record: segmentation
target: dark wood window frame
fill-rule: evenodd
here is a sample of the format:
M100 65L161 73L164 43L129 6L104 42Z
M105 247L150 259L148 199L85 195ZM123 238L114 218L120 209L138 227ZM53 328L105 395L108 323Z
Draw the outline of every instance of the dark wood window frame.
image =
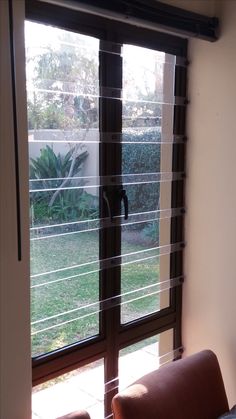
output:
M182 344L181 337L181 323L182 285L170 289L170 304L168 308L123 325L120 324L120 307L116 306L111 309L102 311L100 315L101 325L100 335L85 340L47 354L36 357L32 359L33 375L33 386L38 384L101 358L105 359L105 382L113 381L118 375L118 364L119 350L142 340L170 329L174 330L174 337L173 348L180 348ZM114 42L121 45L127 43L159 50L181 57L175 68L175 97L186 98L186 68L187 40L180 38L144 29L75 11L34 0L29 0L26 4L26 18L30 20L51 25L96 37L100 39L100 46L105 41ZM186 108L185 104L175 104L174 109L174 124L173 131L174 137L182 138L182 142L173 143L173 153L172 172L182 172L183 179L172 181L172 208L182 208L182 215L171 219L171 243L183 242L184 192L185 148L185 118ZM105 87L122 88L121 60L120 55L107 53L100 47L100 86ZM100 98L100 132L121 132L122 127L121 110L121 101ZM121 144L104 144L100 150L100 174L105 176L120 173L121 167ZM117 227L101 230L100 237L100 259L119 254L121 235L121 228ZM113 267L112 272L113 281L109 281L106 269L100 273L100 298L105 299L120 294L120 267ZM170 255L170 278L183 277L183 249ZM105 394L105 415L109 414L111 399L118 390L115 388ZM107 216L107 211L100 192L100 213L102 217ZM115 211L119 211L120 202L117 202ZM115 160L109 158L110 153L116 156ZM113 72L107 70L111 67L115 68Z

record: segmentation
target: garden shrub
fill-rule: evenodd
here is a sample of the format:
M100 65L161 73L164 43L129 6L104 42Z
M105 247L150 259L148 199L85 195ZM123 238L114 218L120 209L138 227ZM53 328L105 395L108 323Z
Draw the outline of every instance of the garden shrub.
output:
M98 198L86 192L83 187L79 189L73 189L61 190L58 194L52 206L48 205L55 191L42 191L31 193L30 199L32 224L37 225L49 224L59 222L66 222L99 217ZM130 128L123 131L123 142L128 141L131 143L124 143L122 151L122 168L123 174L155 173L160 171L160 133L156 129L150 128L141 129L137 130ZM62 182L62 179L67 177L70 171L73 156L74 148L69 151L66 155L55 154L52 147L46 145L46 147L41 149L39 157L30 159L30 178L36 180L31 183L31 189L42 189L59 188ZM129 212L132 213L158 210L160 183L144 183L142 184L126 185L125 187L129 200ZM70 176L72 178L80 173L84 162L88 157L88 151L82 151L76 158L73 170ZM155 227L150 229L150 225L141 225L138 224L131 227L135 229L143 229L143 234L156 239L156 234ZM75 186L75 182L71 180L67 182L66 186ZM81 182L76 181L76 185L83 186ZM150 145L150 141L157 142ZM138 142L133 145L132 142Z
M123 141L128 141L131 143L123 144L122 163L123 174L153 173L160 172L161 150L161 146L160 142L161 138L161 134L152 128L148 129L143 130L127 129L123 135ZM160 189L160 183L144 183L142 184L125 186L126 191L129 198L129 212L134 213L158 210ZM143 235L154 241L156 241L159 234L157 224L159 223L155 222L151 228L149 224L135 224L131 229L142 230ZM132 142L137 142L139 143L132 144ZM149 142L155 142L155 144Z
M52 147L47 146L41 149L39 157L30 159L30 170L31 188L30 200L31 214L31 224L38 225L49 224L53 222L62 222L75 221L79 219L93 218L98 216L98 199L87 193L83 188L75 189L69 189L61 190L56 197L51 206L50 201L55 193L55 189L60 187L64 179L70 174L70 178L78 175L81 170L84 163L88 156L87 150L79 153L75 160L72 172L70 173L73 157L74 147L65 155L55 154ZM75 186L83 186L81 182L77 181L72 183L73 179L71 179L66 182L66 187ZM53 191L46 191L53 188ZM37 189L37 193L32 191Z

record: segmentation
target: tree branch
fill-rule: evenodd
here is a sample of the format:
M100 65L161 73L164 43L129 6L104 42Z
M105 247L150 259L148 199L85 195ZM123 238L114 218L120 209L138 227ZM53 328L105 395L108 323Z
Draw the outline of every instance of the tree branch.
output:
M74 150L71 164L69 172L67 176L63 181L61 184L54 193L50 200L49 205L50 209L51 208L60 192L67 184L72 176L74 168L76 161L77 156L77 152L79 148L80 144L84 142L91 125L89 121L88 121L87 125L86 130L84 133L81 143L75 146L75 150ZM80 108L81 110L85 115L87 118L87 113L86 113L81 104Z

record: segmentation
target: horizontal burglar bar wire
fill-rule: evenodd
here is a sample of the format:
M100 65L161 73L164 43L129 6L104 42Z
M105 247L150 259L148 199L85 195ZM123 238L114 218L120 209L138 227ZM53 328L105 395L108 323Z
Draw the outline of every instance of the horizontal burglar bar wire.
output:
M177 242L179 243L165 245L147 249L137 251L121 255L115 256L105 259L92 261L66 267L31 275L31 278L37 278L52 274L74 270L80 268L91 268L91 270L99 270L113 268L117 266L125 265L157 257L168 254L172 252L176 252L181 250L184 246L184 242Z
M98 227L90 228L78 231L73 231L62 233L46 235L38 237L31 237L30 240L31 241L43 240L58 237L62 237L66 236L91 232L100 230L104 228L114 227L115 225L126 226L134 225L139 224L151 222L155 222L159 221L159 218L154 218L147 221L136 221L131 223L129 222L125 222L120 224L114 223L108 219L108 221L107 225L100 227Z
M155 145L170 145L173 143L181 143L185 142L185 139L179 139L181 140L172 141L174 140L166 141L122 141L122 144L143 144L150 145L148 144ZM61 140L53 140L47 139L45 140L29 139L28 143L33 144L43 144L45 143L50 144L59 143L68 145L69 144L80 144L83 142L79 140L69 140L65 141ZM106 142L112 144L118 143L118 141L113 141L87 140L82 143L87 144L101 144Z
M162 92L156 92L155 95L155 100L139 99L133 95L129 92L126 93L126 90L121 88L115 88L111 87L101 86L99 90L99 95L101 98L116 99L120 99L125 103L150 104L171 105L180 104L184 105L185 103L184 102L185 98L184 97L180 97L174 96L174 93L165 94Z
M145 127L136 127L125 130L121 133L100 132L101 137L100 142L111 143L134 144L155 144L159 145L165 144L172 145L172 143L181 143L185 141L185 136L178 135L174 135L170 138L161 132L161 126L159 127L153 127L149 128ZM144 140L144 134L151 134L151 139ZM136 135L135 141L129 140L129 135ZM139 135L139 138L136 136ZM156 140L155 138L156 135Z
M34 130L29 130L28 141L30 144L47 143L76 144L93 144L108 143L115 144L113 143L132 144L152 144L161 145L163 144L172 145L172 143L182 143L186 141L186 137L183 135L173 135L170 137L162 132L161 126L145 127L147 126L140 126L138 127L126 128L121 132L103 132L95 128L91 128L88 132L88 136L84 140L84 135L87 129L81 129L63 130L63 137L61 138L62 131L57 129L53 130L43 129L39 131L41 136L37 138ZM129 138L133 136L135 134L135 140Z
M188 59L186 57L182 57L176 56L175 59L175 65L181 67L188 67L189 63Z
M160 364L163 365L171 361L180 356L183 352L183 348L182 346L180 347L162 355L159 357L160 361Z
M67 281L80 278L82 277L96 273L98 273L102 270L99 269L98 270L94 270L74 275L68 277L58 278L57 279L48 281L33 285L30 288L32 289L41 287L55 284L55 283ZM31 282L35 279L37 280L38 278L32 278L31 276Z
M98 187L102 186L123 185L123 186L130 185L149 184L162 182L166 182L183 179L185 173L181 172L159 172L155 173L133 174L116 175L96 177L97 176L81 177L77 177L70 179L70 182L77 181L81 181L82 185L70 186L65 186L61 187L60 185L53 186L49 185L45 185L46 182L53 182L52 177L50 180L42 179L38 179L32 183L30 179L31 189L28 191L31 193L46 192L64 190L73 190ZM37 184L34 183L40 183L40 181L43 184L41 189ZM53 181L59 181L56 177ZM66 176L63 180L67 180ZM35 189L32 189L32 186L35 187Z
M48 225L30 228L31 234L31 240L40 240L52 237L63 235L76 234L81 232L85 232L99 230L105 228L114 227L115 225L122 226L129 225L133 225L139 223L143 223L157 221L163 219L179 216L185 212L184 208L173 208L175 209L170 209L153 211L140 213L129 214L129 217L126 221L123 216L115 216L111 221L109 217L99 219L85 220L81 221L64 223L60 224ZM66 227L67 231L64 231ZM44 233L46 229L46 233Z
M101 88L104 92L109 92L110 89L115 91L115 92L119 92L123 91L125 98L129 100L132 98L140 100L137 95L132 96L135 92L135 87L129 94L125 92L127 88L125 84L121 87L112 89L112 86L107 87L100 87L98 78L94 78L91 83L82 83L79 79L75 81L70 79L70 77L67 79L59 79L45 78L41 78L36 82L39 83L40 81L40 89L46 89L47 92L50 91L58 93L63 92L67 94L75 94L79 96L84 95L88 96L93 95L98 96ZM170 70L174 72L175 64L171 63L161 62L155 58L155 65L158 72L159 76ZM163 93L162 84L160 84L155 91L155 98L158 98L159 101L163 97L169 97L173 98L174 94L171 90L167 93ZM28 81L28 91L39 88L37 83L34 86L34 81L29 74ZM139 67L140 71L148 71L148 74L152 74L152 70L146 68L146 66L139 63ZM117 97L117 93L113 94ZM100 95L106 95L106 93ZM151 99L150 102L154 102ZM98 65L98 61L96 64Z
M176 144L185 142L188 139L184 136L173 136L173 138L167 139L165 140L158 130L157 132L157 136L155 140L154 140L153 136L151 142L150 140L142 141L143 137L140 134L140 141L138 138L134 141L127 141L122 139L121 136L123 134L109 134L105 133L101 134L102 140L98 139L92 140L64 140L49 139L43 140L33 139L29 138L28 143L31 144L67 144L65 145L74 144L84 144L82 145L91 144L101 144L105 143L114 144L120 143L121 145L126 144L149 144L162 146L163 145L169 145ZM144 135L147 133L141 128L138 129L142 131L140 131ZM118 136L120 139L119 141ZM98 136L99 137L99 133Z
M125 262L119 264L115 264L114 261L111 264L111 266L107 266L105 267L99 268L99 261L97 262L92 262L84 263L79 265L71 266L65 268L61 268L53 271L31 275L31 280L34 280L39 278L37 277L48 275L64 272L68 270L83 268L89 265L93 264L93 265L97 264L98 265L94 266L94 270L88 272L76 273L76 275L60 279L53 280L43 284L43 285L47 285L53 283L58 282L61 280L66 280L74 278L83 276L94 273L99 272L104 269L107 269L112 268L118 266L125 266L131 264L143 262L153 259L158 258L164 255L168 255L172 252L174 252L178 251L182 249L182 245L178 248L174 249L174 247L172 251L167 251L165 252L162 248L162 252L160 254L156 254ZM177 245L171 245L172 247ZM148 249L144 251L147 251L151 249ZM166 246L162 246L162 247L166 247L167 245ZM42 283L39 284L42 285Z
M178 177L182 172L151 172L149 173L131 173L119 175L101 176L81 176L65 177L43 178L29 179L29 182L33 184L33 183L37 182L37 183L41 182L45 183L46 182L59 181L64 181L65 179L69 181L88 181L95 180L97 184L106 184L107 182L112 183L118 182L119 184L124 181L126 182L139 179L143 181L153 179L151 178L157 179L162 178L170 180L171 175Z
M91 316L97 314L99 314L99 311L97 311L92 313L86 314L77 318L72 319L67 321L62 322L59 324L53 325L37 331L33 331L31 332L31 336L37 335L37 334L45 332L49 330L57 328L65 325Z
M130 291L122 293L118 295L114 295L113 297L102 300L79 307L66 311L38 320L32 322L31 324L33 325L45 322L46 321L54 319L73 313L78 312L85 309L97 307L97 309L102 310L112 308L118 305L127 304L134 301L150 296L154 295L163 291L179 285L183 283L183 276L179 277L173 278L163 281ZM132 298L132 295L145 291L150 291L149 293L136 298ZM120 301L123 297L127 297L129 295L130 299L122 302ZM156 288L160 288L158 290L152 291Z
M137 213L129 214L129 217L133 217L132 220L147 221L149 220L149 216L152 218L167 218L171 216L176 212L178 213L184 209L182 208L174 208L172 209L166 209L155 211L141 212ZM92 224L100 222L105 223L109 220L108 216L107 218L100 218L102 219L97 218L97 219L77 221L65 223L56 224L33 227L30 228L30 231L40 231L45 229L65 227L69 226L82 225ZM121 219L126 222L126 220L124 220L122 215L120 216L114 216L114 223ZM97 226L97 224L94 225Z
M150 128L144 127L139 127L135 128L130 128L130 130L126 132L120 133L115 133L99 132L97 128L97 130L92 129L89 132L97 134L97 139L93 140L86 138L86 140L80 139L73 139L78 136L81 131L83 135L83 130L79 131L77 130L69 131L69 135L67 131L63 131L65 139L57 139L56 134L61 131L57 130L54 130L54 136L52 137L50 132L50 138L40 139L34 138L34 132L29 131L29 135L28 142L30 144L42 144L46 143L51 144L51 143L62 144L96 144L109 143L113 144L117 143L126 144L144 144L165 145L172 146L173 143L182 143L186 141L186 137L182 135L173 135L171 139L165 135L161 132L161 127L154 127ZM152 132L151 140L147 139L145 141L144 136ZM49 130L40 130L40 134L45 133L46 138ZM135 141L129 139L129 135L136 135Z
M112 309L118 306L121 306L150 297L157 295L174 287L178 286L182 284L182 278L165 281L167 283L155 284L156 287L160 286L160 289L138 297L130 299L126 301L122 301L122 297L139 292L139 290L135 290L128 293L121 294L108 299L93 303L64 312L38 320L31 322L31 326L35 326L52 320L56 320L63 317L76 313L80 311L92 308L94 310L90 313L87 313L75 318L69 319L62 322L51 325L45 328L33 331L32 334L33 335L43 332L50 329L59 327L68 323L70 323L95 314L103 312L106 310ZM153 312L159 311L158 309Z
M57 37L57 44L69 47L69 51L71 51L71 47L79 51L83 50L87 52L88 51L93 51L94 55L94 58L99 55L99 52L103 52L117 55L122 56L124 55L124 48L131 45L102 40L99 44L99 40L94 38L91 40L94 42L88 42L88 35L84 45L78 37L78 43L69 42L62 40ZM163 64L172 66L179 65L186 66L186 60L184 57L167 54L166 53L155 50L155 60L158 65L163 65ZM55 40L49 38L46 40L40 39L39 43L37 39L33 39L29 45L27 43L27 38L26 41L26 48L29 56L31 51L35 56L35 50L47 50L55 46ZM66 55L66 47L64 51ZM31 43L35 41L35 44ZM60 81L63 83L65 81ZM126 50L125 53L126 56Z
M183 347L179 347L179 348L173 350L165 353L165 354L159 356L155 356L155 357L157 360L159 365L161 366L167 363L172 361L180 356L183 352ZM105 394L106 394L117 389L118 391L122 391L124 389L118 385L119 383L120 377L117 377L112 380L105 382ZM122 360L122 355L121 358Z
M77 321L96 315L98 315L100 313L104 312L104 310L98 309L97 310L90 313L87 313L78 317L63 321L64 322L54 324L50 326L46 327L42 329L36 330L31 332L31 336L37 335L37 334L45 332L52 329L56 329L58 328L74 322ZM138 300L145 297L152 296L161 292L163 292L168 290L171 288L167 288L159 292L154 293L150 295L141 297L137 299ZM161 310L159 309L152 311L146 314L147 315L155 314L157 312ZM126 304L126 302L118 304L121 306L125 304ZM111 309L115 307L114 305L113 307L105 308L107 309ZM132 301L136 301L137 300L132 300ZM34 326L32 323L31 326ZM146 316L141 316L144 317Z
M91 84L86 83L86 84L81 83L79 80L75 82L75 81L57 79L46 79L40 78L40 89L45 89L57 93L64 92L69 94L73 94L78 93L78 96L84 95L93 96L93 95L98 96L99 88L99 83L98 79L94 79ZM38 89L37 85L34 85L34 80L29 77L28 80L28 84L29 86L27 90L30 92L31 90Z
M158 355L154 356L157 362L157 364L156 368L158 368L158 365L161 366L170 362L174 361L174 359L178 358L183 352L183 348L181 345L180 347L164 354L159 356ZM127 386L126 384L123 388L119 385L120 377L117 377L112 380L105 382L105 394L107 394L112 391L113 392L115 391L113 390L122 391ZM112 417L114 416L110 415L103 419L107 419ZM137 377L132 380L134 381L138 380L139 377ZM128 384L132 386L132 383ZM122 355L121 358L122 360Z
M27 90L28 94L33 93L44 93L54 95L63 95L72 96L77 98L80 97L97 99L102 98L107 99L122 100L123 103L134 104L146 104L161 105L172 106L177 105L182 106L186 105L186 98L181 96L181 97L174 96L170 95L163 96L163 94L157 94L156 100L152 100L138 99L129 95L129 100L124 91L121 89L109 87L100 87L99 94L95 92L93 93L86 93L66 91L66 90L53 89L30 87L28 85Z

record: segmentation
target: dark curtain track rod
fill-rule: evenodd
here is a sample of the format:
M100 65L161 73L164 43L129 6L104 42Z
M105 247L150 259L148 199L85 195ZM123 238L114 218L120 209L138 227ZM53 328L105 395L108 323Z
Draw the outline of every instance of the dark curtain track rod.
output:
M21 212L20 203L21 199L20 194L20 185L19 162L19 154L18 129L17 110L16 87L16 74L15 57L14 34L14 23L13 8L13 4L12 0L8 0L9 25L10 45L11 72L12 92L12 106L13 122L14 144L14 149L15 157L14 155L15 170L16 204L16 211L17 233L17 243L18 261L22 261L22 253L21 220Z
M219 23L217 18L213 17L208 17L181 9L173 6L167 5L159 1L151 0L72 0L69 2L81 8L82 6L89 13L103 15L111 19L118 20L122 19L128 23L134 24L138 25L138 21L145 24L150 24L153 28L155 25L157 29L178 33L185 36L194 37L211 41L216 41L218 38L218 31ZM109 12L109 16L105 15Z

